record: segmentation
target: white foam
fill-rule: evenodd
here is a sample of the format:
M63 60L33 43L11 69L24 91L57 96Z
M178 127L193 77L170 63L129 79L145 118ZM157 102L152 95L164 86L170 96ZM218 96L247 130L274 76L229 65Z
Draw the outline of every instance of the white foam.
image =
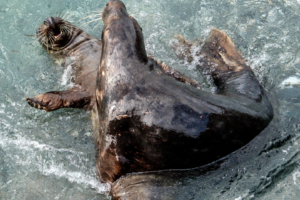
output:
M74 87L75 84L72 81L73 75L72 64L68 65L64 71L64 72L61 79L61 84L62 86L66 86L68 88Z
M249 191L245 192L241 197L240 195L237 199L236 197L235 200L241 200L245 198L249 195Z
M7 53L8 52L10 51L4 46L0 43L0 49L3 55L8 62L9 59Z
M91 162L86 155L86 153L80 152L75 151L70 149L56 148L52 146L33 141L21 136L17 136L13 139L4 137L4 134L0 133L0 146L4 151L9 152L16 152L12 155L6 154L11 157L15 160L17 164L28 167L38 170L42 174L48 176L52 175L57 177L64 178L71 182L74 182L78 184L82 184L88 187L94 188L98 193L104 193L109 190L109 185L100 183L96 176L95 171L91 170L85 163ZM43 151L46 151L48 156L47 159L41 157ZM71 171L69 166L77 167ZM66 163L61 163L59 160L62 160ZM18 149L14 150L11 149Z
M289 88L293 88L293 86L298 85L300 85L300 78L296 76L292 76L288 78L283 81L282 82L279 86L281 89Z
M0 143L1 147L4 147L9 145L13 145L18 146L19 149L28 150L32 150L32 148L42 151L47 150L47 151L58 152L66 152L75 154L79 154L84 155L84 153L83 152L79 152L69 149L62 149L64 148L59 149L49 145L44 144L40 144L40 143L36 141L32 141L20 136L17 136L17 139L14 140L0 137Z
M300 180L299 181L300 177L300 171L296 171L298 172L293 173L293 177L294 185L296 185L300 190L300 184L299 186Z
M270 60L270 56L265 52L262 53L258 55L255 55L248 58L246 59L249 60L245 63L250 66L251 66L252 69L256 69L262 67L260 66L264 66L262 65L269 60Z
M73 172L66 169L61 165L55 166L53 165L46 168L41 169L43 173L43 174L48 176L50 175L54 175L61 178L65 178L71 182L76 182L74 183L80 184L87 185L95 189L99 193L103 193L109 190L110 189L110 185L108 184L103 184L96 178L89 175L86 175L81 172Z

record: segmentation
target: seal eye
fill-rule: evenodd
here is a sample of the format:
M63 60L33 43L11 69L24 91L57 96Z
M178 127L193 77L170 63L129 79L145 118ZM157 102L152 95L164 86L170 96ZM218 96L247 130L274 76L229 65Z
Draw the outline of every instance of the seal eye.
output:
M44 24L44 25L48 25L48 23L45 19Z
M41 33L41 29L40 28L36 30L36 35L39 35Z
M110 4L108 3L105 5L108 6Z

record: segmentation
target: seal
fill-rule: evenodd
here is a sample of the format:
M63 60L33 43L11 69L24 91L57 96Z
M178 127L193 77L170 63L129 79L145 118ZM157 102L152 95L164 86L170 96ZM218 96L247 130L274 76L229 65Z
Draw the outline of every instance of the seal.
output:
M72 71L72 75L73 87L65 91L53 91L41 94L31 98L26 98L27 102L32 106L36 108L43 109L49 112L62 108L84 108L89 110L96 109L95 104L95 95L97 71L100 62L102 47L102 43L101 41L78 28L69 22L57 17L48 17L44 22L37 30L37 36L39 41L42 45L49 53L53 57L56 62L61 64L66 70ZM177 71L169 67L165 64L157 61L153 58L148 57L149 61L153 63L153 66L161 69L162 73L173 77L182 82L184 82L199 88L201 87L196 81L189 78Z
M104 26L101 37L103 44L101 60L99 65L96 86L96 99L99 122L98 127L98 142L99 150L97 164L98 172L102 181L112 183L128 173L173 169L186 169L201 166L216 160L238 149L248 143L268 125L273 116L273 110L265 92L257 80L251 69L245 62L229 37L224 33L216 29L212 30L201 51L201 58L196 66L208 72L212 77L218 89L217 93L202 91L171 76L169 76L147 58L143 37L142 30L137 21L129 15L123 2L119 1L108 1L102 15Z
M70 70L72 73L72 81L74 86L64 91L52 91L38 95L32 98L26 98L27 102L33 107L50 111L56 110L60 108L84 108L90 110L95 106L95 95L97 70L100 62L102 47L102 43L101 41L78 28L69 22L57 17L48 17L36 32L39 41L42 45L49 53L53 57L56 62L61 64L66 70Z

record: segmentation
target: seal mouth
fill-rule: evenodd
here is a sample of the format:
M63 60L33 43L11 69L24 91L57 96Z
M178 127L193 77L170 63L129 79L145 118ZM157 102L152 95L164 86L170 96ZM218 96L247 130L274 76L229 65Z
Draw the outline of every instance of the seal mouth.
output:
M69 41L72 37L73 31L75 30L74 26L70 23L58 17L50 17L45 20L43 24L42 23L36 32L38 39L38 40L45 48L50 49L54 49L58 50L62 47L69 43Z
M62 30L58 35L54 35L54 39L56 40L60 38L62 35Z

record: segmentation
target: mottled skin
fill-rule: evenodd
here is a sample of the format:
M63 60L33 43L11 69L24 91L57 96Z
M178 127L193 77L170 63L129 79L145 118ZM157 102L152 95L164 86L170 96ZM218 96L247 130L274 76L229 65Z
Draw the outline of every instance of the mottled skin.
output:
M74 83L74 87L64 91L53 91L38 95L32 98L28 98L26 99L31 106L48 111L52 111L61 108L79 108L92 109L95 104L95 87L97 71L100 61L102 46L102 42L94 37L81 30L68 22L56 17L48 17L36 32L40 42L53 58L65 68L71 65L72 71L72 82Z
M99 153L97 168L102 181L112 183L123 175L133 172L142 172L169 169L185 169L200 166L216 160L236 150L249 142L267 126L273 117L273 109L263 89L258 82L250 68L246 64L230 39L226 34L216 29L212 30L208 40L204 43L201 54L201 58L198 62L197 66L212 75L218 89L216 94L200 90L175 78L164 73L161 67L157 67L147 59L143 38L142 30L135 19L128 15L125 5L120 1L109 1L102 15L104 23L102 35L103 46L101 59L98 71L96 95L99 124L98 139ZM135 193L129 189L114 198L120 198L128 192Z

